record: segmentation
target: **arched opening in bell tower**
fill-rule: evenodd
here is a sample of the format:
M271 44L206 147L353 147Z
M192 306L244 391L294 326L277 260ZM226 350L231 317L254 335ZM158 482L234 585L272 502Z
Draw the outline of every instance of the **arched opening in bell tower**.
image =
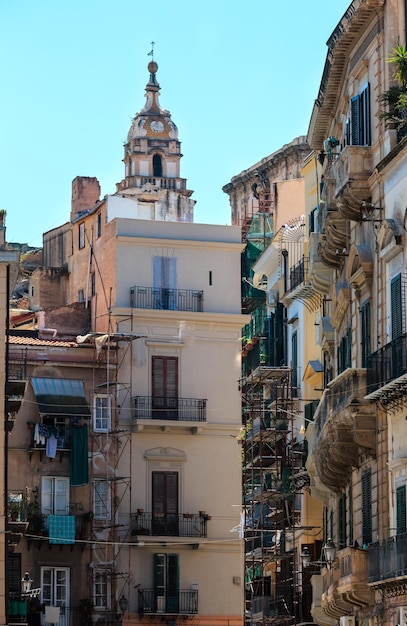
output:
M162 172L162 160L160 156L161 155L155 154L153 156L153 175L156 177L162 177L163 173Z

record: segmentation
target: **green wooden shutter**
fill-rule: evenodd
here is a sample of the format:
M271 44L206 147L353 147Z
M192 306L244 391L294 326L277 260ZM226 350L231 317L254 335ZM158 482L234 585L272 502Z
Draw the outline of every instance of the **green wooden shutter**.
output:
M292 378L293 396L296 397L298 396L298 336L297 332L293 332L291 340L292 346Z
M396 522L397 534L405 533L407 529L406 516L406 485L402 485L396 489Z
M371 335L370 337L371 327L371 320L370 305L370 301L366 301L362 306L360 310L361 328L361 364L362 368L367 367L367 362L370 355Z
M361 484L362 492L362 540L364 545L369 545L372 541L372 504L371 481L371 472L370 469L363 472Z
M391 280L391 321L392 341L402 335L403 331L402 316L402 295L401 274L399 274Z
M166 607L168 612L178 613L179 609L179 563L178 554L167 554L167 596Z
M346 494L342 494L339 499L338 506L338 519L339 541L339 549L343 549L346 545Z
M370 94L370 85L369 83L362 93L360 97L361 103L360 101L361 117L362 117L361 124L362 137L361 138L361 144L367 146L371 145L371 124L370 117L371 119Z
M352 145L360 145L360 101L359 96L356 96L351 99L351 137Z
M349 545L353 545L354 541L353 528L353 491L352 484L350 484L349 487L348 491L349 521Z

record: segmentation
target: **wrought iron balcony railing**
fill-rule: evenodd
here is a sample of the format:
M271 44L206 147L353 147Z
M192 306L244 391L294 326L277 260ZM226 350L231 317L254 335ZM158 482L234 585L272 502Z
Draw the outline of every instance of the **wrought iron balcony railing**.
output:
M304 282L308 273L308 257L302 257L295 265L290 268L290 287L289 287L291 291L297 287Z
M184 398L167 398L147 396L137 396L133 398L135 419L150 419L184 421L197 421L202 422L206 421L206 399Z
M133 513L131 519L131 535L173 536L174 537L207 537L207 521L210 516L189 513L181 514L154 514L149 512L145 513Z
M381 542L374 543L369 545L368 556L368 583L380 581L384 581L398 577L407 575L407 533L403 533L389 538Z
M175 614L192 615L198 613L198 590L194 589L188 590L182 590L172 593L164 589L160 590L150 589L138 589L138 612L139 616L145 614Z
M407 334L403 334L386 345L374 353L367 357L367 385L368 393L371 393L402 375L407 373Z
M180 311L203 312L203 306L204 292L200 290L163 288L139 286L135 286L130 289L130 306L133 308L147 309L168 310Z

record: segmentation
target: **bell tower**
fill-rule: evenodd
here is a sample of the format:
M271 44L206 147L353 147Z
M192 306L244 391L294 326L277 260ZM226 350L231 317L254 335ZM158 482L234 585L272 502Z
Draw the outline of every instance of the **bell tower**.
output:
M192 222L195 201L190 198L193 192L187 189L187 180L180 177L181 144L178 138L178 130L171 118L170 112L161 108L159 102L160 87L156 77L159 65L153 60L148 63L149 80L146 86L146 102L144 107L133 119L124 148L125 178L116 185L116 195L137 199L140 204L144 202L153 205L150 219L174 221Z

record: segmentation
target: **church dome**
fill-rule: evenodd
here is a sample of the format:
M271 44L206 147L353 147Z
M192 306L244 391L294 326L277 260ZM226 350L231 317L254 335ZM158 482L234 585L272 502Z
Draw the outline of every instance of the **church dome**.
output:
M146 102L144 107L133 119L127 138L128 143L132 138L154 138L166 140L170 139L174 140L178 139L178 130L176 126L172 121L170 112L161 108L159 102L159 95L160 87L155 76L158 70L158 64L154 61L150 61L148 67L150 78L146 86Z

